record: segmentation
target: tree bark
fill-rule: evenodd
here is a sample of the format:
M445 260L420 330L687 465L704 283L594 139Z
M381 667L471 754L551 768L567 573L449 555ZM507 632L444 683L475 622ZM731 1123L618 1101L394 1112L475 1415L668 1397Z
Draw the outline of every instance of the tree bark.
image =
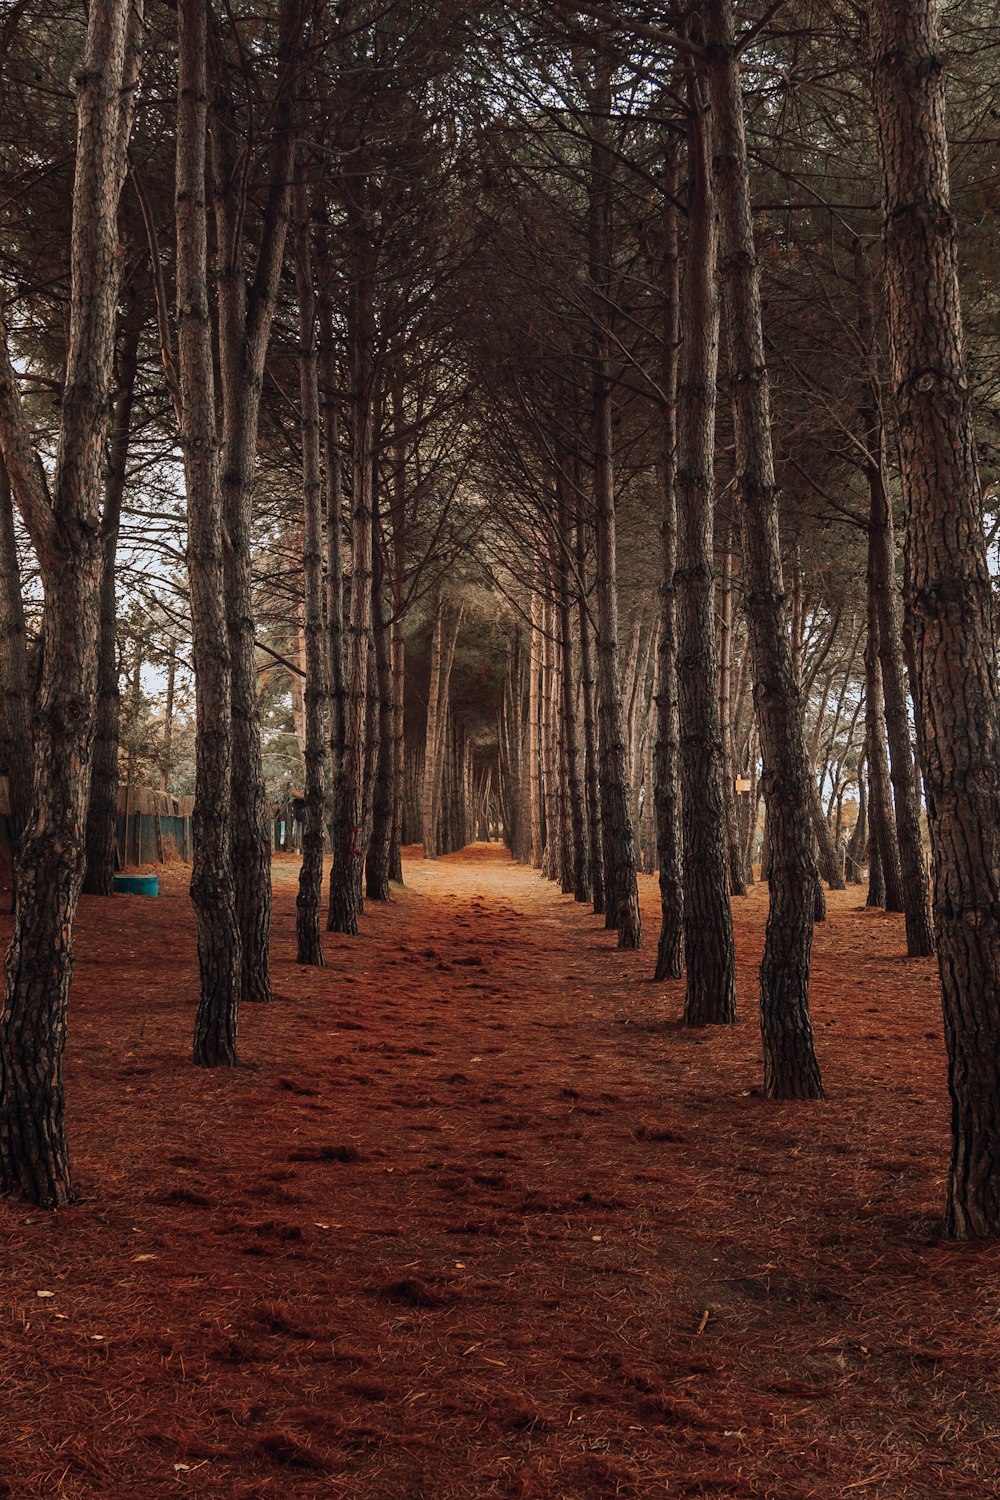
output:
M764 763L763 781L770 851L770 899L760 986L765 1091L768 1097L817 1098L823 1096L808 1007L808 983L814 919L814 893L818 883L809 812L810 781L804 741L804 715L791 654L781 566L777 497L771 440L769 390L762 335L759 278L753 236L745 131L731 0L707 0L705 11L709 93L714 115L717 191L720 214L720 265L732 387L738 497L741 520L745 608L755 676L754 696Z
M680 751L677 694L677 641L675 579L677 548L676 480L677 451L677 394L681 322L680 309L679 186L678 147L671 152L666 183L661 370L661 437L658 473L660 489L659 539L660 543L657 726L655 757L654 798L661 921L653 980L683 977L683 876Z
M208 270L206 183L207 106L207 0L181 0L178 6L178 94L176 187L178 350L180 358L180 423L186 485L188 532L187 561L191 599L196 698L196 788L193 818L193 865L190 891L195 911L200 973L200 998L195 1020L194 1061L201 1066L235 1065L242 978L240 929L236 909L232 859L232 705L230 648L225 610L222 510Z
M733 529L730 524L726 529L719 593L719 712L722 749L722 789L730 890L732 894L742 896L747 893L736 801L733 720L733 672L734 638L733 583Z
M142 7L138 0L110 0L90 7L84 56L75 78L78 126L71 229L69 330L56 467L51 493L31 439L10 354L6 326L0 324L0 451L39 562L45 598L45 647L35 713L35 768L31 814L19 857L14 928L5 966L5 1000L0 1019L0 1190L36 1203L57 1206L73 1197L64 1122L63 1061L76 913L83 875L85 826L97 675L101 563L100 507L119 279L117 216L125 174L142 34Z
M686 983L684 1015L687 1025L726 1024L736 1020L735 965L722 785L723 753L720 728L715 617L713 536L715 415L719 330L719 310L716 274L717 253L707 114L693 68L688 81L688 148L689 182L688 236L684 284L685 315L678 382L677 423L677 549L674 579L677 626L677 671L682 792L684 946Z
M533 868L542 869L544 850L542 807L541 732L542 610L542 600L537 588L531 590L531 623L529 651L528 768L529 783L530 861Z
M952 1145L945 1228L956 1239L1000 1232L1000 1009L996 1002L996 977L1000 969L1000 729L993 602L984 541L983 501L964 353L954 218L950 208L943 77L935 0L871 0L869 15L873 86L882 170L884 246L889 315L891 382L897 413L902 487L907 516L908 605L916 666L916 712L935 872L934 907L952 1107Z
M576 533L576 558L580 589L577 614L580 655L581 690L583 714L584 774L586 796L588 865L588 881L592 896L592 907L595 914L604 915L606 900L600 796L593 642L589 604L587 596L588 563L587 529L581 506L577 516Z
M613 440L612 384L609 327L611 258L610 153L602 130L611 110L610 61L605 54L596 57L591 121L592 139L589 189L588 270L591 297L592 337L594 492L596 557L598 710L600 753L600 787L607 928L617 931L620 949L641 948L641 923L636 876L634 838L628 803L628 770L619 673L618 606Z
M244 270L246 215L244 209L245 178L239 167L231 79L223 45L217 36L212 51L214 70L210 124L217 294L218 343L222 417L221 489L224 509L226 606L230 641L232 709L232 852L235 899L240 928L243 999L259 1003L270 1000L269 955L271 908L271 829L262 757L258 701L251 544L258 425L265 364L280 281L290 212L295 143L292 121L293 47L299 36L301 0L282 0L278 17L279 76L274 99L270 174L260 236L249 287Z
M870 503L869 526L869 589L873 593L878 627L878 641L901 879L901 893L906 923L908 956L928 956L935 951L929 884L923 858L918 787L910 738L908 697L896 576L894 527L885 456L885 434L875 332L874 299L867 257L859 240L854 246L859 309L858 325L864 363L864 380L860 413L863 437L868 456L866 466Z
M868 622L865 651L865 698L866 752L869 769L869 842L877 851L877 860L870 860L870 869L877 872L877 878L870 879L867 905L883 906L891 912L903 911L901 864L892 801L889 764L887 752L882 678L879 645L879 619L872 578L872 558L869 550L867 597Z
M351 590L346 679L346 729L334 818L333 855L329 886L327 930L356 935L365 854L364 779L367 745L369 649L372 623L373 513L375 438L375 257L366 212L367 168L361 165L348 198L350 276L348 332L351 405Z
M574 671L571 597L565 555L559 555L559 591L560 641L562 653L562 716L565 750L566 790L570 827L570 844L572 860L571 887L575 900L583 904L590 898L583 790L580 778L577 719L577 686ZM559 525L563 547L570 553L572 539L570 509L564 486L560 485L558 496Z
M15 861L31 815L34 752L25 619L15 535L11 487L5 466L0 459L0 762L7 773L10 814L9 825Z
M321 426L316 329L316 300L311 249L310 196L300 166L294 189L294 258L299 320L299 378L301 407L305 672L304 818L302 840L302 859L296 903L296 962L312 966L323 966L321 918L325 832L324 755L326 693L326 652L324 639L323 504L321 465Z
M83 889L86 894L111 896L116 865L116 834L118 813L119 697L117 631L116 557L125 484L132 412L138 368L138 347L145 315L135 284L127 287L118 360L117 385L110 432L104 510L102 519L103 563L99 636L98 678L89 804L86 831L86 864Z
M371 900L387 902L390 898L390 861L395 799L394 704L391 665L391 641L383 585L383 569L381 549L376 546L373 588L373 625L376 683L378 703L376 739L378 746L377 769L375 773L371 839L366 857L366 896Z

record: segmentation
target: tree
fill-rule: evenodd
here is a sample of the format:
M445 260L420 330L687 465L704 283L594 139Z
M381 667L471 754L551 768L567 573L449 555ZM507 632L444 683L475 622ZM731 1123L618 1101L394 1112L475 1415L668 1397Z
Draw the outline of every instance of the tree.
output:
M1000 1233L1000 1011L995 990L1000 964L1000 718L993 600L984 539L983 499L970 397L957 269L956 227L950 197L944 82L936 0L870 0L867 17L882 180L883 239L890 343L891 387L898 423L901 481L907 512L907 602L916 671L916 715L935 873L934 906L952 1109L952 1147L945 1220L948 1234L959 1239Z
M323 965L320 913L322 893L324 839L324 754L326 690L326 655L324 638L323 523L319 382L316 334L316 304L311 249L310 196L300 163L294 191L294 254L299 317L299 360L302 437L303 543L305 667L305 817L302 846L302 863L296 906L297 962L317 966Z
M808 985L817 872L813 855L810 810L812 787L805 753L802 703L791 655L784 604L776 489L771 441L768 379L762 335L759 278L754 249L745 128L731 0L709 0L704 14L708 91L713 111L715 164L720 221L720 267L728 344L742 541L745 609L754 668L754 697L764 763L763 780L771 858L769 916L759 978L766 1095L770 1097L821 1098L822 1089L808 1008Z
M684 949L686 982L684 1019L691 1025L732 1022L736 1016L735 961L726 846L722 779L723 759L719 710L713 549L715 413L719 333L715 217L711 177L711 132L701 79L692 62L688 82L688 163L690 182L683 302L685 312L677 388L676 547L674 582L678 641L677 668L682 788Z
M196 787L193 820L194 853L191 886L198 940L200 995L194 1030L194 1061L202 1066L234 1065L242 984L241 934L236 909L232 856L232 700L230 643L226 617L223 520L208 274L208 228L206 168L208 105L208 0L179 0L176 201L177 251L177 316L180 377L176 395L186 483L188 527L187 562L190 587L196 693Z
M5 322L0 327L0 447L16 500L39 561L45 597L45 648L35 716L35 776L31 815L19 859L14 930L5 965L5 1000L0 1022L0 1188L33 1202L53 1205L70 1201L73 1191L65 1136L62 1064L73 957L73 932L84 867L84 823L88 798L97 670L102 548L100 516L120 264L117 223L139 68L143 13L141 0L95 0L89 11L84 54L75 76L78 128L72 214L70 315L57 459L51 489L34 448L20 395Z

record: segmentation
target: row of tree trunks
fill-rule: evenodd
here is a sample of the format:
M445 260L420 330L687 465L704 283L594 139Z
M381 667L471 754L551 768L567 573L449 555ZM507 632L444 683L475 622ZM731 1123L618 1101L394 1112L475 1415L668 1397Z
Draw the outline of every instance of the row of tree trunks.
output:
M90 7L84 56L74 78L78 125L71 236L69 323L56 469L50 491L33 444L9 350L6 325L0 325L0 448L15 498L38 559L44 593L44 654L34 716L35 755L32 809L19 856L14 929L5 964L5 999L0 1021L0 1190L51 1206L68 1201L73 1193L64 1127L63 1062L76 914L84 870L84 842L97 679L103 550L100 520L120 269L117 222L138 76L143 19L141 0L108 0Z

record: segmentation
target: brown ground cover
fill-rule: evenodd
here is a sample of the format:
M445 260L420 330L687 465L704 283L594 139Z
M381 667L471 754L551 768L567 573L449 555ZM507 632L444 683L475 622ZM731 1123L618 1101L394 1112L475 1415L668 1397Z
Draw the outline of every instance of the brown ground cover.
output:
M275 1005L244 1011L241 1070L206 1075L187 1064L195 980L192 924L182 868L167 874L160 899L83 900L66 1077L79 1204L56 1214L0 1205L0 1494L16 1497L348 1497L352 1500L681 1496L973 1500L1000 1494L1000 1250L948 1245L939 1238L947 1126L940 1020L932 964L904 959L901 920L866 911L857 890L835 897L815 949L814 1012L829 1101L775 1105L760 1098L755 973L767 896L759 891L736 904L742 1021L732 1029L689 1033L677 1026L682 989L647 982L650 954L620 954L595 917L489 847L433 863L406 862L407 887L387 909L370 908L358 940L327 937L328 968L306 971L293 963L295 862L276 862ZM642 881L648 940L656 933L656 886Z

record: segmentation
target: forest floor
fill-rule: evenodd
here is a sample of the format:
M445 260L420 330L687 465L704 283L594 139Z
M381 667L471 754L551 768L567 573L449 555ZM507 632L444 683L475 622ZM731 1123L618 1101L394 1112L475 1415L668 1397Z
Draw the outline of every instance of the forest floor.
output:
M369 909L357 940L326 936L327 968L309 971L294 964L295 860L275 862L274 1005L243 1010L240 1070L201 1073L187 1063L197 973L184 867L166 872L159 897L82 901L66 1077L78 1205L55 1214L0 1205L0 1495L11 1497L343 1497L347 1500L583 1500L603 1496L794 1500L983 1500L1000 1494L1000 1248L950 1245L939 1238L948 1126L940 1016L933 963L905 959L901 920L864 909L858 889L834 897L815 946L814 1014L828 1101L776 1104L761 1098L755 986L767 893L735 902L742 1018L737 1027L689 1032L677 1026L683 988L647 981L657 926L656 882L642 879L647 951L622 955L597 918L494 847L479 846L431 864L410 858L392 905Z

